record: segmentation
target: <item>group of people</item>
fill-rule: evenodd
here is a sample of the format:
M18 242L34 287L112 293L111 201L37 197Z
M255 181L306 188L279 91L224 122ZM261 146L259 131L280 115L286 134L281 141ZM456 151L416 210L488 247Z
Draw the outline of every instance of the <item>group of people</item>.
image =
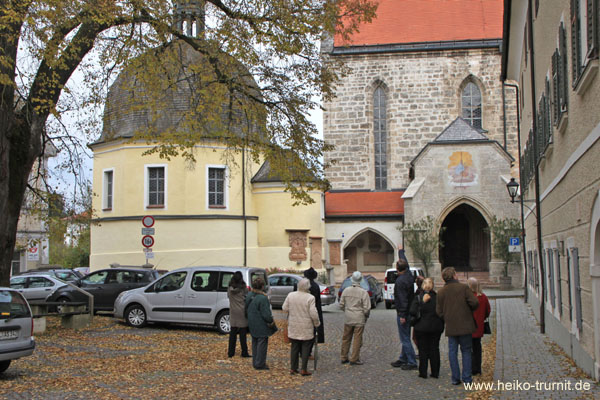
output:
M453 385L472 382L472 375L482 374L482 352L481 339L484 333L484 323L491 311L489 302L476 279L470 278L467 285L459 282L455 269L450 266L442 270L443 287L436 294L433 278L418 279L415 292L415 279L409 269L408 263L402 251L396 267L398 273L394 288L394 300L397 316L397 324L401 345L400 357L390 365L406 370L418 370L418 377L427 378L428 367L432 378L439 378L440 358L439 344L442 332L448 337L449 359ZM253 357L253 368L260 370L269 369L266 363L268 339L276 330L268 298L264 291L265 282L259 278L252 282L252 290L249 294L241 273L236 272L229 285L230 313L231 330L229 340L228 356L233 358L238 336L241 344L242 357ZM304 272L305 278L298 283L297 291L289 293L281 309L287 314L287 334L291 344L290 359L290 373L309 377L308 364L315 342L324 343L323 317L316 271L312 267ZM339 304L345 315L341 352L341 364L362 365L360 354L364 329L370 314L371 302L367 291L360 286L362 275L358 270L351 275L352 286L345 289L340 297ZM248 352L246 338L249 329L252 339L252 356ZM412 339L418 347L418 360L411 341L411 326L413 330ZM459 347L462 357L462 373L458 359Z
M253 357L253 367L258 370L269 370L267 363L268 338L278 330L274 321L268 296L264 293L265 283L263 279L257 278L253 280L250 293L240 271L235 272L228 286L228 296L230 303L230 327L228 355L231 359L235 354L236 344L239 338L242 357ZM288 334L291 344L291 373L309 376L308 365L316 338L318 343L324 343L323 315L321 307L320 292L319 286L315 281L318 275L314 269L310 268L304 272L305 278L298 283L298 290L289 294L282 307L283 311L288 313ZM252 355L248 353L247 338L248 331L252 339ZM299 357L302 357L301 370L298 371Z
M484 333L484 324L491 311L489 301L475 278L469 278L467 285L459 282L455 269L449 266L442 270L443 287L436 294L433 278L426 278L417 282L418 288L414 290L415 279L410 272L406 258L401 257L396 265L398 276L395 282L394 297L397 315L398 330L402 347L399 359L390 364L394 367L399 367L406 371L418 369L420 378L427 378L428 365L430 369L430 377L438 378L440 369L439 342L443 331L448 338L449 360L453 385L472 382L472 375L482 374L482 352L481 339ZM411 342L410 331L411 325L414 329L414 339L419 353L419 362L417 367L416 355ZM462 355L462 373L458 359L458 348Z

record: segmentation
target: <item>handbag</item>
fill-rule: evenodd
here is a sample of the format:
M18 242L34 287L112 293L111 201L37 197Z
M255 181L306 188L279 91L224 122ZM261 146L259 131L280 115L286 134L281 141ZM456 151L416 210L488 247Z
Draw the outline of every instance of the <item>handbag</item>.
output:
M414 311L413 306L416 310L416 314L411 312L409 316L409 320L410 326L414 326L420 321L421 317L421 303L418 295L413 300L414 303L411 307L411 311Z
M271 335L275 334L278 330L278 328L275 322L274 322L267 324L268 329L269 327L270 335Z
M486 320L484 321L483 332L485 334L491 334L491 327L488 320Z
M288 325L287 322L283 328L283 339L284 343L290 343L290 340L288 334Z

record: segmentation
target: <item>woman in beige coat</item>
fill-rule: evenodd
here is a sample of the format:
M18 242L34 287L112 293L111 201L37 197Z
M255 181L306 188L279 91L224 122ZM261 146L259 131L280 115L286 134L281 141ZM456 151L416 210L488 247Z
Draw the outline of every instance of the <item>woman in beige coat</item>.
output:
M314 339L314 328L320 325L318 313L315 304L314 296L309 293L310 287L310 281L304 277L298 284L298 290L289 294L286 299L283 305L282 310L288 314L288 336L291 342L291 366L290 373L294 374L298 373L298 357L301 353L302 361L302 368L300 374L304 376L312 375L307 370L309 356L311 344Z

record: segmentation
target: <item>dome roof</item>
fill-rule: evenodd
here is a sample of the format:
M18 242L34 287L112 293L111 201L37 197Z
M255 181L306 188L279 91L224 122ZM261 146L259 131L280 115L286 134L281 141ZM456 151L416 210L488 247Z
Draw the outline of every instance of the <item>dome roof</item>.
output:
M166 139L182 138L187 144L202 138L220 138L234 135L240 137L260 130L266 120L264 108L243 93L250 93L260 98L260 91L250 72L239 62L229 55L219 52L217 57L219 76L215 73L214 58L205 56L183 41L176 40L163 46L153 49L134 59L130 63L110 87L105 105L102 134L97 143L123 138L137 137L147 139L160 135ZM226 82L234 82L230 86Z

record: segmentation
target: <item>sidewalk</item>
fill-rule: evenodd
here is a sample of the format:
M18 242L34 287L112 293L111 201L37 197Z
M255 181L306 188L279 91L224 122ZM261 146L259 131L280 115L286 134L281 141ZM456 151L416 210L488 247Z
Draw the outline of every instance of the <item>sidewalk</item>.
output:
M539 328L529 305L524 303L522 298L498 298L495 302L497 342L496 346L496 359L494 379L496 393L492 398L503 399L542 399L557 398L564 399L587 398L596 399L600 398L600 386L590 379L580 379L577 375L577 371L568 364L566 356L557 353L552 346L553 342L545 335L539 333ZM588 383L591 389L587 390L576 390L576 384ZM510 390L507 384L518 385L517 390ZM498 381L505 385L504 390L498 390Z

